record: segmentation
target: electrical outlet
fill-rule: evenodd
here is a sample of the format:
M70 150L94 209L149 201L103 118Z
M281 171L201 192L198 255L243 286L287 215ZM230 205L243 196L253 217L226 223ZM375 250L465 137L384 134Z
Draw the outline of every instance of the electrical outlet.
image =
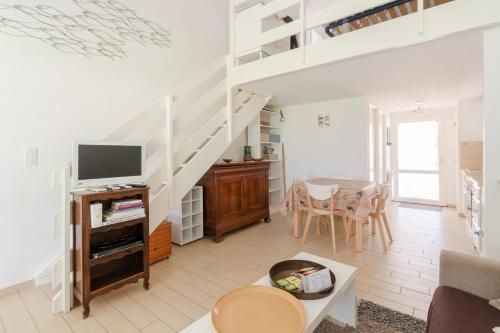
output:
M28 167L38 166L38 148L34 147L31 148L25 148L24 153L24 165Z

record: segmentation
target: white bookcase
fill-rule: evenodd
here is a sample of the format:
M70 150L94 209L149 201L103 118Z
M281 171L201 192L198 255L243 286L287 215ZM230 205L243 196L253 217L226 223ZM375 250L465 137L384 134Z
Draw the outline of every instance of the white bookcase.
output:
M248 143L252 148L252 155L258 158L265 157L264 153L265 147L271 147L275 156L269 159L270 163L269 185L269 192L270 210L271 214L277 212L282 199L284 195L283 184L283 161L282 142L283 136L279 110L275 110L271 107L265 107L257 118L252 121L248 127ZM270 124L262 124L263 121Z
M203 188L200 186L195 186L188 192L179 205L173 209L168 221L172 222L172 238L173 242L179 245L183 245L198 239L203 238Z

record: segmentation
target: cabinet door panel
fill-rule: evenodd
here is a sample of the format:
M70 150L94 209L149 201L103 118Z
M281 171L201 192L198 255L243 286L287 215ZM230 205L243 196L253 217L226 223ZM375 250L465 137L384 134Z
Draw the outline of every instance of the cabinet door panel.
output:
M244 178L240 176L221 176L219 179L217 187L218 187L218 192L217 196L218 200L218 204L219 217L222 219L236 215L240 214L244 209L243 195L244 187Z
M245 179L245 206L246 210L253 210L268 209L268 177L267 173L259 173L257 174L249 174Z

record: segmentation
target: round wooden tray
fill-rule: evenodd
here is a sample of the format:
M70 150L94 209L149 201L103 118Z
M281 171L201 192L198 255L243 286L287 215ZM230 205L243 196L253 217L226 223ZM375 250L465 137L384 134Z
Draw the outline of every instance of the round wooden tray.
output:
M214 327L218 333L251 333L262 332L285 333L299 333L303 332L306 321L306 317L305 310L301 302L289 294L279 289L267 286L246 286L229 292L217 301L212 310L212 322Z
M336 278L333 272L330 269L330 275L332 283L332 287L316 293L310 293L289 291L277 284L275 281L285 278L290 277L292 273L296 272L301 269L309 267L317 267L321 270L327 268L320 264L313 262L305 260L287 260L276 264L270 269L269 275L273 286L291 294L299 299L306 300L314 300L324 298L328 296L333 292L335 284Z

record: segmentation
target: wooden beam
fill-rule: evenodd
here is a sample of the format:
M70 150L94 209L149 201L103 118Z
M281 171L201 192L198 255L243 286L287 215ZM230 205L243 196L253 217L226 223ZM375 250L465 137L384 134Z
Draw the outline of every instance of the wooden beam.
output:
M418 10L417 0L412 0L411 2L410 0L410 5L413 13L416 13Z
M366 17L359 20L362 22L362 23L364 27L367 27L371 26L371 23Z
M379 18L380 18L381 22L383 22L387 21L387 17L386 17L384 12L380 12L375 15Z
M357 30L361 28L361 27L356 21L352 21L351 24L351 25L353 28L353 30Z
M407 9L405 5L401 5L399 6L398 6L403 16L408 15L408 13Z
M397 19L396 18L400 17L400 15L398 15L395 9L393 8L395 7L393 7L389 9L389 11L393 19Z

